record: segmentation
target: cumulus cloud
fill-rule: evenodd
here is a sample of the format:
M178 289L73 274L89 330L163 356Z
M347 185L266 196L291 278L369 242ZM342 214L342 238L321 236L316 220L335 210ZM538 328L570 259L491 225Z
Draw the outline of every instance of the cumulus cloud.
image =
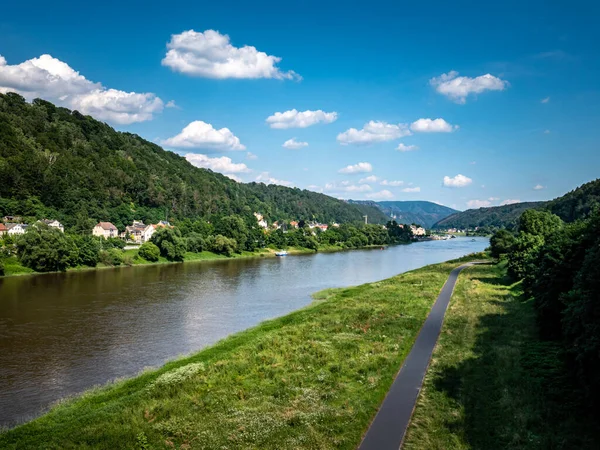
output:
M451 188L458 188L467 186L472 183L472 179L465 176L461 174L459 174L454 177L445 176L443 179L443 186Z
M542 105L543 104L549 103L550 99L550 97L547 97L541 100Z
M214 30L207 30L203 32L197 32L193 30L189 30L173 35L167 45L168 50L161 64L170 68L174 71L193 76L221 79L231 78L244 79L251 79L266 78L300 80L300 76L293 71L284 72L277 67L282 58L259 51L253 46L234 47L231 43L228 35L224 35Z
M308 110L301 112L294 109L283 112L277 112L267 118L266 121L270 126L271 128L278 129L301 128L305 128L320 123L331 123L337 120L337 112L325 112L321 110Z
M420 192L420 187L406 187L408 188L403 188L401 191L405 193L416 193Z
M164 107L163 101L152 93L144 93L128 92L104 87L101 83L91 81L87 79L64 62L45 54L37 58L30 59L15 65L9 65L4 57L0 56L0 93L17 92L29 100L39 97L49 100L72 109L78 109L81 113L91 115L100 120L122 125L151 120L154 114L161 112Z
M377 200L386 199L390 199L394 198L394 194L388 190L381 190L383 191L375 192L369 195L370 198Z
M308 142L297 141L295 137L284 142L283 147L289 149L300 149L308 146Z
M500 204L500 206L509 205L513 204L520 203L520 200L518 199L509 199L502 201Z
M447 122L441 118L434 119L426 118L421 118L411 124L411 130L415 132L423 132L427 133L434 132L451 132L459 128L457 125L452 125Z
M224 175L233 180L239 183L242 183L242 179L238 176L234 174L226 174L228 173L224 174Z
M378 181L378 177L374 175L373 175L360 179L359 182L360 184L369 183L373 183L377 181Z
M179 109L179 107L174 100L169 100L165 105L166 108L174 108Z
M162 141L162 144L177 148L200 148L211 149L215 151L241 151L247 148L240 143L239 138L234 135L228 128L215 129L211 124L200 121L194 121L189 124L177 135Z
M498 91L502 91L508 87L509 83L488 73L474 78L462 76L458 76L459 72L452 71L439 77L435 77L430 80L430 84L435 88L437 92L445 96L458 103L462 104L466 103L466 98L471 94L478 94L487 90Z
M255 180L262 183L267 184L274 184L278 185L287 186L288 187L293 185L293 183L289 181L277 179L273 177L268 173L270 172L262 172L257 176Z
M540 184L538 184L533 187L534 190L541 190L545 188L546 187Z
M395 187L400 186L404 184L404 181L396 180L389 181L387 180L382 180L380 183L380 185Z
M340 173L350 174L359 173L365 173L372 172L372 166L370 163L366 162L360 162L354 165L349 165L343 168L338 171Z
M467 202L467 206L472 209L480 208L483 207L487 207L491 206L491 202L487 200L470 200Z
M343 145L354 144L370 144L378 142L383 142L398 139L402 137L410 135L411 133L406 124L390 124L380 121L370 121L360 130L355 128L351 128L342 133L338 134L337 139L339 143Z
M243 173L250 172L250 169L244 163L234 163L231 158L223 156L224 157L216 157L212 158L203 154L189 153L185 155L186 160L196 167L203 168L228 175L238 173Z
M259 157L251 152L247 152L246 157L246 159L251 160L255 160Z
M326 184L324 189L326 192L341 193L355 193L368 192L372 191L372 187L367 184L359 184L361 185L352 184L347 181L343 181L338 184L334 182Z
M418 149L419 147L415 145L405 145L404 143L400 143L396 149L397 150L403 152L413 151Z

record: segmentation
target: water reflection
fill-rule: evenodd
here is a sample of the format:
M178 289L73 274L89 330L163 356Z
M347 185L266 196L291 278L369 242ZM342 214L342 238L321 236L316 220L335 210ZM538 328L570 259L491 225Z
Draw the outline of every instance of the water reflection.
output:
M0 280L0 424L8 425L31 418L54 401L118 377L133 375L148 366L157 366L174 357L197 350L235 332L307 305L313 292L330 287L354 285L381 279L428 264L439 262L484 249L488 244L486 239L459 238L447 241L437 241L394 247L385 251L375 250L296 256L278 259L226 260L212 262L134 267L84 272L7 278Z

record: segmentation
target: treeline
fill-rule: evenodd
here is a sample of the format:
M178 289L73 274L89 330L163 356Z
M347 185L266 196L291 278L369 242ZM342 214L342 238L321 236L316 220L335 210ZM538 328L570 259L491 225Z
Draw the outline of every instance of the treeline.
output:
M509 276L522 281L526 295L533 297L542 338L560 343L566 355L571 374L577 382L589 404L596 408L600 398L600 210L596 209L571 223L565 223L558 216L546 211L529 210L522 214L514 231L500 230L491 239L491 249L493 256L507 259Z
M362 216L367 213L371 222L385 223L387 217L375 207L360 208L326 195L300 189L259 183L238 183L218 173L194 167L182 157L130 133L122 133L95 119L39 99L28 104L18 93L0 94L0 216L9 215L57 219L69 230L79 231L99 221L110 221L122 231L133 219L155 224L160 220L204 219L213 222L219 217L231 215L246 215L259 211L270 223L280 220L315 220L322 223L349 223L363 220Z
M209 252L220 255L231 256L245 252L253 252L268 247L275 249L286 249L291 247L316 251L320 249L346 249L409 242L412 238L410 227L391 222L385 227L373 224L349 225L345 224L322 231L318 228L310 228L308 224L301 222L298 228L290 227L285 233L282 228L266 232L257 226L254 216L241 217L232 215L220 218L214 224L204 220L183 220L175 227L162 227L157 229L150 240L135 250L124 251L125 241L115 238L105 239L85 234L63 233L40 222L30 225L24 235L5 235L0 241L0 275L4 275L4 261L17 261L24 266L38 272L63 271L73 267L95 267L100 263L106 266L133 265L144 261L155 262L162 258L167 261L184 261L188 255Z

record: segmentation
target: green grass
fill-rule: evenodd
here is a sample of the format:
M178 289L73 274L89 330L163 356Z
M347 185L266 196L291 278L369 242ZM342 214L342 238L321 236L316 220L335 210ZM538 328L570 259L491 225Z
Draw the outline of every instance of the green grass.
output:
M144 373L135 378L93 391L57 406L44 416L0 435L0 448L38 448L53 449L84 448L204 448L209 449L234 448L286 449L309 448L356 448L379 406L451 269L459 264L455 262L434 265L383 281L351 288L327 290L315 295L315 302L309 307L234 335L192 356L168 364L159 370Z
M22 265L17 257L14 256L3 259L5 271L5 276L18 275L28 274L31 273L35 273L35 271Z
M523 300L521 284L512 284L505 277L503 266L477 266L468 269L461 274L445 319L444 326L429 369L403 446L403 450L422 449L600 449L600 441L594 426L578 406L579 398L572 381L568 379L558 343L539 341L532 300Z

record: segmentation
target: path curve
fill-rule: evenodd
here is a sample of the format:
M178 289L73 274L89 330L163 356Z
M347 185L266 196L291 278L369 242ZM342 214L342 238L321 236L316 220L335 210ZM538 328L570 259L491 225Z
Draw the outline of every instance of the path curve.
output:
M404 362L378 412L366 433L358 450L398 450L401 446L415 406L432 354L440 333L445 313L451 298L459 274L463 269L482 262L470 262L452 270L421 329L410 352Z

